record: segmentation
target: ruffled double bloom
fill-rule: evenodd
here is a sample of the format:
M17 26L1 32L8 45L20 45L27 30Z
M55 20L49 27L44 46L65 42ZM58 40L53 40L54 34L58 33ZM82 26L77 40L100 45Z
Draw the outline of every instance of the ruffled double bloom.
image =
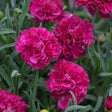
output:
M11 112L11 110L15 112L25 112L28 107L26 103L23 101L21 101L22 98L21 97L16 95L13 93L11 93L5 90L1 90L0 93L0 112Z
M105 105L105 106L108 111L111 111L112 109L112 94L110 97L108 93L106 100Z
M73 103L73 100L73 99L70 93L71 90L74 94L77 100L78 105L83 99L81 98L86 97L87 89L88 91L89 80L88 76L82 67L78 66L79 65L72 63L74 62L67 61L63 59L64 60L61 60L54 64L54 70L48 74L49 78L49 79L46 83L48 90L52 93L52 97L55 99L59 98L58 105L58 106L61 110L65 110L67 108L69 99L71 99Z
M95 13L97 13L103 18L110 18L110 13L112 13L112 0L75 0L75 2L77 5L86 6L89 12L90 12L94 17Z
M55 22L59 23L62 18L65 17L66 13L64 9L63 11L63 2L59 0L31 0L31 3L29 8L29 12L33 15L34 15L33 21L34 20L36 22L46 22L48 21Z
M93 42L94 41L93 38L94 40L93 31L93 23L89 23L89 20L82 20L78 17L80 16L75 16L72 14L68 14L60 23L58 27L54 28L54 31L53 31L56 38L58 38L58 42L59 40L61 47L62 45L62 51L60 57L61 58L63 58L69 60L75 59L80 57L86 54L85 49L89 47Z
M25 62L29 64L32 68L39 69L43 69L49 64L50 64L51 59L57 59L59 56L61 52L61 47L57 39L58 38L55 38L54 34L49 32L46 28L39 28L33 27L28 30L24 30L19 37L18 41L16 43L16 48L15 48L20 54L21 52L21 56Z

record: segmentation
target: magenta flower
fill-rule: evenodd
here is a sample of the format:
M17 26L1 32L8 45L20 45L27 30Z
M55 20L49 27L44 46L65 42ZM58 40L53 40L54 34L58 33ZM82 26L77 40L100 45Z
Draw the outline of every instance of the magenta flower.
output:
M110 13L112 13L112 0L75 0L75 2L77 5L86 6L88 10L92 15L93 17L95 15L96 11L100 12L98 14L103 18L110 18Z
M109 111L111 111L112 109L112 96L109 96L108 94L107 99L105 105L106 109Z
M29 11L32 15L34 15L35 18L33 20L36 22L44 22L48 21L55 22L59 23L62 18L66 15L66 13L63 9L63 2L59 0L31 0Z
M81 56L86 54L85 49L93 43L93 37L94 39L93 32L93 23L89 23L89 20L80 20L79 16L74 16L73 14L69 14L69 15L64 18L63 18L58 27L54 28L54 31L53 31L56 38L58 38L59 41L61 46L62 46L62 52L60 58L71 59L75 59L80 57Z
M85 5L93 3L93 0L74 0L77 5L85 6ZM94 1L95 1L96 0L94 0Z
M67 61L63 59L59 61L54 64L54 70L48 74L49 78L49 79L46 83L46 85L48 89L52 94L53 99L55 99L59 98L58 105L58 106L61 110L65 110L67 108L69 99L71 99L73 101L72 97L70 93L71 90L74 94L77 100L78 104L83 100L83 97L86 97L87 89L88 91L89 80L88 76L84 70L83 68L78 65L73 63L74 62Z
M16 48L14 48L18 51L17 52L21 53L21 56L25 62L29 64L32 68L39 69L41 68L42 69L50 63L51 59L57 59L61 52L61 47L57 39L57 38L54 37L53 33L51 33L45 28L37 28L33 27L28 30L24 30L20 35L18 41L16 43Z
M28 106L27 107L27 103L26 105L25 102L20 100L23 99L21 97L16 95L12 93L9 93L9 92L5 90L1 90L0 93L0 112L11 112L11 110L15 112L25 112Z

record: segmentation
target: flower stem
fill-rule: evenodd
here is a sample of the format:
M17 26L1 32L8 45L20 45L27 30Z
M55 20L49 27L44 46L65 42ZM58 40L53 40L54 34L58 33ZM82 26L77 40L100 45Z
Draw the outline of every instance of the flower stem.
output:
M110 76L106 77L100 90L99 95L102 96L105 91L105 89L106 89L110 79Z

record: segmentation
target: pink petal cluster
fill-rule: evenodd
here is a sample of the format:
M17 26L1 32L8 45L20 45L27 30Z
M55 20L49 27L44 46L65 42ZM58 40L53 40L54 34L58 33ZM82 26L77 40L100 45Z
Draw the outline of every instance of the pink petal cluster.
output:
M105 105L106 109L109 111L111 111L112 109L112 96L109 96L108 94L107 99Z
M85 6L85 5L93 3L93 0L74 0L77 5ZM96 0L94 0L94 1L95 1Z
M58 38L55 38L53 33L51 33L45 28L40 28L42 27L38 28L33 27L28 30L24 30L20 35L18 41L16 43L16 48L15 48L20 54L21 52L21 56L25 62L29 64L32 68L39 69L41 68L42 69L50 63L51 59L57 59L61 52L61 47L57 39Z
M34 15L35 18L33 20L36 22L44 22L48 21L55 22L59 23L60 21L66 14L65 10L63 10L63 2L59 0L31 0L30 6L29 8L29 12L33 15Z
M103 18L110 18L110 13L112 13L112 0L75 0L75 2L77 5L86 6L89 12L94 16L97 10L99 13L98 14Z
M81 56L86 54L85 49L93 43L93 37L94 39L93 32L93 23L89 23L89 20L82 20L78 17L80 16L74 16L73 14L69 14L64 18L63 18L58 27L54 28L54 31L53 32L56 38L58 38L59 41L61 46L62 46L62 52L60 58L71 59L75 59L80 57Z
M15 112L25 112L28 106L27 107L27 103L26 105L25 102L20 100L23 99L21 97L16 95L12 93L9 93L9 92L5 90L1 90L0 93L0 112L11 112L11 110Z
M60 60L54 64L54 70L48 74L49 78L49 79L46 83L46 85L48 89L52 94L53 99L55 99L60 98L58 102L58 106L61 110L65 110L67 108L69 99L71 99L73 101L72 97L70 93L70 91L72 91L76 97L78 104L84 99L81 98L86 97L87 89L88 91L89 80L88 76L84 70L83 68L78 65L73 63L74 62L67 61L63 59L61 60Z

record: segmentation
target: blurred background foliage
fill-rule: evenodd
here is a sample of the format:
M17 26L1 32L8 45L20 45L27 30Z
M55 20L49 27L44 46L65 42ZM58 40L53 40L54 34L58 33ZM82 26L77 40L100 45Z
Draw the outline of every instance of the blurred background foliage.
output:
M19 95L25 100L29 107L27 111L30 112L40 112L41 109L46 109L50 111L51 112L62 112L57 107L57 100L53 100L50 93L49 92L46 87L45 83L48 79L47 74L53 69L53 65L54 61L52 61L50 65L45 68L47 69L41 70L35 70L33 69L23 61L18 52L16 52L15 47L15 43L17 40L19 35L24 29L28 29L31 27L45 27L50 31L52 31L54 26L58 26L56 25L58 24L49 22L45 23L35 23L31 20L32 16L28 13L29 3L30 5L30 0L0 0L0 89L4 89ZM81 110L81 109L77 111L81 112L104 112L105 110L105 106L104 105L106 96L109 92L110 89L112 85L112 15L110 19L103 19L98 16L92 17L89 13L86 8L81 6L77 6L74 4L74 0L63 0L64 4L64 9L65 9L67 13L74 13L74 15L78 15L83 20L88 18L90 22L94 22L94 42L90 48L85 51L87 51L87 55L73 61L75 63L83 67L88 74L89 75L90 83L88 90L87 97L83 99L85 100L79 104L85 106L88 108Z

